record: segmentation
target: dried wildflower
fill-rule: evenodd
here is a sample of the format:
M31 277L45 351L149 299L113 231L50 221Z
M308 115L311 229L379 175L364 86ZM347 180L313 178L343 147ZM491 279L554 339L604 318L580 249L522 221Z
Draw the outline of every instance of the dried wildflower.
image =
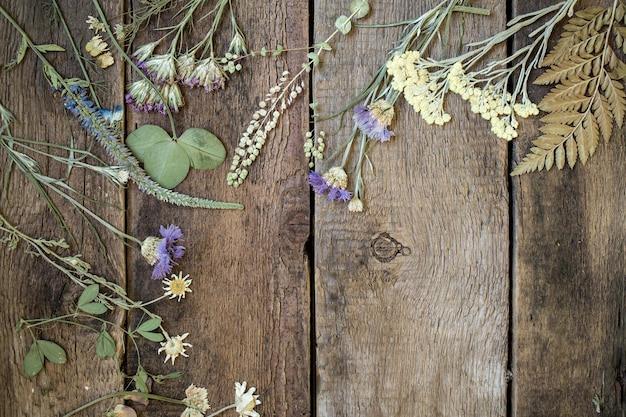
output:
M363 204L362 200L357 197L353 197L350 201L348 205L348 210L351 212L362 212L364 207L363 208Z
M156 41L140 46L132 55L132 57L137 65L141 68L144 66L149 57L151 57L157 45Z
M141 246L141 252L150 265L154 266L152 279L164 279L171 271L174 263L184 255L185 247L178 244L183 241L184 236L179 227L174 225L170 225L166 228L160 225L160 233L163 238L149 237L144 240Z
M124 112L123 113L123 108L120 104L111 109L100 109L101 114L104 119L112 126L117 127L118 123L122 120Z
M227 78L226 74L222 70L220 66L216 62L214 58L211 57L198 61L194 70L188 78L190 80L185 84L191 87L202 87L208 92L210 92L222 89Z
M311 186L316 194L322 195L326 194L328 199L334 201L349 201L352 197L352 193L346 190L347 182L347 175L343 169L339 167L334 167L327 171L323 176L313 170L310 174L308 178Z
M96 32L106 32L106 30L105 25L96 18L92 16L88 16L88 18L86 22L89 26L87 27L91 30L93 30Z
M193 53L186 53L181 55L176 58L177 72L177 80L184 85L192 88L198 85L199 81L198 79L194 79L192 75L196 67L196 61L195 57Z
M189 275L188 274L183 277L183 276L181 271L178 276L174 274L171 277L171 279L165 278L163 280L164 285L163 290L165 290L165 296L171 296L168 298L172 299L178 297L178 301L180 302L181 298L185 298L185 294L188 292L192 292L193 291L189 288L192 282L192 279L188 279Z
M185 390L186 398L182 401L187 407L180 416L183 417L201 417L206 411L210 409L210 406L208 402L208 394L206 388L198 387L192 384Z
M393 106L385 100L379 100L368 106L356 106L353 117L356 124L362 132L372 139L377 140L382 142L389 141L391 136L395 136L393 132L388 130L388 126L393 118L394 114Z
M15 122L15 118L11 112L5 107L1 104L0 105L0 133L6 130L10 123L11 124L14 120Z
M176 61L174 55L170 53L167 54L153 55L146 59L144 69L154 83L158 85L167 83L171 84L175 82L176 74Z
M109 45L102 39L101 35L94 35L91 39L85 46L86 51L93 57L95 57L109 50Z
M245 38L241 32L235 31L232 39L229 45L228 51L236 55L247 54Z
M166 114L165 105L151 82L145 78L132 83L128 88L128 92L125 96L125 102L130 105L131 109L135 111L139 111L148 113L151 112L157 112L161 114Z
M313 136L313 132L307 132L305 135L306 139L304 143L304 149L305 157L310 160L309 164L309 168L313 168L315 164L314 165L314 160L320 160L324 158L325 143L325 139L326 133L320 130L318 138L314 140Z
M105 52L105 53L98 56L96 60L97 63L100 68L104 69L109 67L114 64L114 59L111 53L109 52Z
M120 43L123 43L126 37L126 34L127 30L125 25L119 23L114 25L113 31L115 39Z
M255 387L251 387L246 393L246 381L242 382L244 383L235 382L235 402L236 410L240 417L260 417L259 413L254 410L255 406L261 404L261 400L258 400L259 395L254 395Z
M178 356L189 357L186 353L186 347L194 347L189 343L182 341L188 337L189 333L188 333L170 338L165 332L166 341L160 343L162 347L158 349L157 353L166 352L166 357L164 363L171 359L172 365L174 364L175 360Z

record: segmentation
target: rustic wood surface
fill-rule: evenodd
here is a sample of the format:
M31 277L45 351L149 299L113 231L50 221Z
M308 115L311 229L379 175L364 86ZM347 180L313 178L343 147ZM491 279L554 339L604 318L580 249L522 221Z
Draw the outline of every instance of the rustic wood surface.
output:
M73 312L81 288L71 283L63 274L30 253L32 249L21 243L15 251L9 251L3 244L0 260L5 281L1 291L3 300L2 317L0 353L4 359L0 372L4 385L1 402L2 416L52 416L61 415L104 393L120 389L123 382L114 359L98 360L93 347L98 333L65 325L47 326L34 332L36 337L61 344L68 354L67 365L47 365L37 377L30 379L23 373L22 362L33 340L27 331L17 333L14 329L19 320L59 316ZM66 219L75 240L59 232L59 226L29 181L14 167L7 191L0 200L0 212L22 232L46 239L64 238L72 244L70 248L92 264L94 271L125 287L125 267L124 245L101 228L97 228L108 250L105 255L85 221L66 203L50 192ZM30 52L19 67L9 72L0 71L0 81L4 87L0 90L0 102L17 117L11 132L16 136L69 146L72 139L82 149L91 145L91 139L75 120L65 114L61 101L52 91L41 71L41 64ZM48 11L35 1L1 1L0 3L38 44L57 43L69 51L71 47L61 28L50 23ZM90 197L105 201L119 208L87 203L89 207L120 229L124 228L124 193L102 177L74 168L69 184ZM0 60L3 65L13 59L21 38L2 17L0 32L4 45L0 49ZM122 67L115 67L95 79L108 84L112 95L106 95L104 106L111 106L111 101L123 95ZM74 7L62 7L71 32L76 36L89 37L83 12ZM80 70L74 59L67 59L69 55L52 53L47 56L64 76L78 76ZM66 167L38 157L43 172L49 176L63 178ZM111 15L119 15L124 9L115 2L108 2L105 11ZM8 161L3 151L0 166L0 175L5 176ZM107 318L121 324L124 318L119 312ZM94 152L104 158L102 150L93 145ZM97 407L94 412L104 413L105 407Z
M506 412L506 381L508 314L508 259L507 144L492 137L488 124L455 101L449 104L455 119L443 129L425 124L404 102L399 107L393 129L398 136L370 152L376 175L366 174L366 211L354 215L319 197L315 201L315 277L318 415L323 416L383 415L402 416L503 416ZM335 112L361 89L385 59L389 46L398 35L397 31L365 30L337 43L338 53L322 65L315 80L314 101L327 105L329 114ZM370 18L376 22L392 22L418 16L438 2L396 1L393 7L377 7ZM472 39L479 39L504 22L504 2L492 1L481 4L495 11L487 26L482 18L466 20L466 31ZM411 254L380 262L370 248L379 234L386 233L411 250ZM343 8L341 2L316 1L316 37L321 40ZM350 132L347 126L329 147L338 146ZM350 68L351 77L333 68ZM338 161L326 161L327 169ZM326 132L335 130L326 124Z
M254 58L244 61L242 72L231 77L225 90L208 95L203 91L186 92L186 107L175 117L178 134L191 126L212 130L226 145L227 163L214 171L192 171L177 191L245 205L243 212L173 207L140 193L133 183L123 192L97 176L74 170L72 184L92 197L104 197L118 208L96 207L111 223L139 238L157 234L159 225L178 224L185 233L187 251L178 268L193 279L192 292L181 303L169 299L154 306L171 336L189 332L189 356L163 365L164 355L156 355L158 344L140 342L143 366L157 373L183 370L183 377L154 387L154 393L180 398L189 383L207 387L213 410L233 402L233 382L245 380L256 387L263 403L258 409L262 416L566 416L595 416L594 395L602 401L602 415L621 416L625 413L623 381L626 365L623 324L625 231L622 208L625 204L623 131L601 146L586 166L510 179L509 170L525 153L540 123L524 122L522 137L510 146L492 135L489 124L454 98L447 103L454 120L444 128L428 126L400 99L393 128L398 137L370 152L375 172L366 172L366 211L357 215L310 193L306 180L307 166L302 150L304 132L309 130L307 96L300 98L283 118L240 190L228 187L224 181L235 145L254 110L284 69L298 71L306 53L298 51L276 58ZM0 250L0 268L4 275L0 355L4 358L0 373L7 387L0 395L0 416L59 416L103 394L124 388L114 360L98 360L92 345L97 335L65 325L46 326L37 336L61 343L68 353L67 365L49 365L36 378L26 378L21 363L31 344L30 334L13 330L20 318L54 317L73 311L80 289L21 245L16 251ZM251 1L233 3L250 49L280 45L298 47L323 40L332 32L335 18L346 12L350 1ZM307 91L327 115L346 104L385 60L398 29L360 29L333 42L334 52L324 55ZM67 145L71 136L84 147L91 141L72 117L65 117L60 100L50 89L31 53L16 70L0 73L0 101L18 117L13 134ZM149 279L151 270L135 246L127 247L101 229L108 251L104 255L83 219L72 214L66 216L76 236L71 248L91 263L94 271L126 287L132 299L149 300L162 294L162 284ZM60 237L58 225L26 179L16 170L0 203L0 213L27 234L49 238ZM65 37L48 19L40 1L0 2L38 43L58 43L70 50ZM482 0L474 5L491 9L493 15L465 19L466 39L481 39L504 28L507 6L503 0ZM438 1L373 2L368 24L414 18ZM98 76L110 87L104 107L122 103L125 85L136 77L119 63ZM91 35L83 21L94 12L86 3L66 0L60 2L73 34L86 41ZM411 251L382 262L372 250L372 242L386 233ZM21 37L0 18L0 66L12 59ZM179 416L181 407L155 401L137 408L140 416ZM166 119L127 112L124 123L128 133L146 122L171 130ZM119 360L127 375L136 372L136 352L118 334ZM80 68L69 54L47 54L65 76L80 76ZM348 136L348 126L336 132L336 120L315 125L330 133L327 156ZM551 4L557 0L513 1L513 16ZM105 2L107 15L115 19L140 2ZM143 318L116 313L108 318L124 326L134 326ZM51 175L64 175L60 165L48 164L42 170ZM110 402L78 415L102 415ZM195 26L199 37L211 22L207 20ZM337 161L325 160L316 169L329 169ZM0 177L6 173L7 161L1 154ZM153 39L160 34L146 33L139 41ZM56 198L63 211L71 213L69 206ZM7 198L19 194L23 205ZM520 36L512 48L527 42ZM92 149L106 159L98 144Z
M511 370L513 374L511 408L514 416L590 416L594 415L623 416L626 411L622 376L626 370L625 334L623 318L626 293L624 283L624 243L626 239L623 208L626 203L624 131L616 128L610 143L600 143L597 151L584 167L579 161L574 170L555 171L516 178L512 181L512 207L514 229L512 320L513 330ZM530 147L530 139L537 136L539 122L524 124L524 136L513 145L515 160L520 160ZM554 3L550 1L525 2L517 0L514 11L518 15ZM583 1L577 7L581 8L600 4L608 7L609 1ZM596 395L603 406L598 415L593 401ZM536 100L548 90L536 88ZM520 39L518 44L525 44L526 39Z

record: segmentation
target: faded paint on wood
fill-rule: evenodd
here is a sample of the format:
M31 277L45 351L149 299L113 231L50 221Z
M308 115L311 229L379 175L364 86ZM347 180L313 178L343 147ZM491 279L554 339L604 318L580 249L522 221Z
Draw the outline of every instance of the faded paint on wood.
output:
M365 174L366 211L357 215L318 196L315 201L315 279L317 363L317 410L319 416L387 415L402 416L504 416L506 412L506 382L508 315L508 236L507 143L494 138L487 123L452 99L447 105L455 119L444 128L427 126L402 99L392 128L399 135L390 142L377 146L370 154L376 175ZM386 59L386 51L400 33L392 30L360 29L336 42L336 55L327 58L315 76L314 100L320 103L320 112L334 113L359 91ZM397 1L392 8L375 3L368 23L398 21L418 16L436 3ZM504 24L504 3L493 1L480 5L494 10L486 25L484 17L466 19L466 33L478 40ZM315 37L321 41L331 30L335 18L344 12L344 2L316 1ZM385 263L372 256L371 247L374 237L385 232L412 251ZM345 128L328 143L333 150L350 134ZM334 131L333 125L324 124L324 131ZM334 161L325 161L324 168L328 169Z
M514 232L516 237L513 276L512 413L515 417L534 416L586 416L597 415L620 416L625 414L623 379L626 366L623 312L626 296L624 281L624 247L626 240L622 207L626 205L624 132L617 128L611 141L599 145L595 155L583 166L579 161L574 170L542 172L513 179L513 204ZM523 124L523 137L514 143L514 158L517 162L529 151L530 141L538 136L540 122ZM515 14L519 15L557 2L553 1L519 2L515 3ZM578 8L601 4L607 6L609 2L583 1ZM597 414L593 401L596 394L602 405L601 413ZM536 101L549 90L536 88ZM526 41L518 38L518 45L523 46Z
M61 415L105 393L122 388L122 381L116 370L116 359L99 360L94 352L97 333L67 325L45 326L34 331L36 338L53 341L63 346L69 358L66 365L47 364L38 376L29 380L24 374L22 362L32 343L28 330L16 333L14 329L19 320L52 317L72 313L81 289L42 259L29 254L29 248L23 243L14 251L8 251L3 243L0 262L4 278L1 293L3 299L0 354L4 360L0 372L4 385L0 400L4 416L52 416ZM92 272L108 278L124 286L125 278L124 246L99 226L96 226L108 250L105 255L86 223L70 206L51 192L53 199L63 212L75 239L63 233L35 189L18 169L14 166L7 192L0 200L0 210L5 217L26 234L50 240L64 238L71 243L71 254L80 253L92 266ZM23 63L12 71L0 73L0 102L16 116L18 122L11 125L14 136L68 146L74 141L83 149L90 146L91 139L71 115L65 116L60 98L52 92L42 73L42 65L29 51ZM38 44L56 43L71 51L62 28L51 24L49 12L37 1L1 1L2 5ZM100 176L94 176L76 167L71 174L70 184L80 192L118 207L114 208L82 201L121 230L124 226L123 193ZM4 45L0 50L0 66L12 60L22 38L2 17L0 35ZM106 80L112 93L102 105L108 107L122 96L121 67L117 66L103 73L93 74L94 81ZM60 5L73 34L88 39L92 36L87 29L85 11ZM47 53L47 57L65 77L81 77L80 68L70 54ZM65 167L33 155L41 164L42 173L55 177L64 177ZM123 8L115 2L107 2L106 9L110 15L119 15ZM4 176L9 168L4 153L0 165L0 175ZM108 320L121 324L123 315L117 313L106 316ZM92 149L101 157L105 157L97 144ZM93 413L104 413L105 407L92 408Z

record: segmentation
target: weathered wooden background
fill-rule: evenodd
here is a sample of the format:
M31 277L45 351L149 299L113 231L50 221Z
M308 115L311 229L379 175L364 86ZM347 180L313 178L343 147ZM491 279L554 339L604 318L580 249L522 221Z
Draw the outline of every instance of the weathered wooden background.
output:
M621 130L583 168L509 178L512 163L521 159L537 131L538 121L524 122L521 137L511 145L493 137L488 124L454 99L449 104L454 120L444 128L429 127L402 103L393 126L398 137L370 153L376 172L366 174L366 211L357 215L309 193L302 145L309 118L306 95L288 111L243 186L236 191L224 184L229 163L214 172L193 172L177 189L186 193L245 204L245 211L215 211L174 207L142 194L132 185L121 192L98 176L73 174L72 184L92 196L105 199L117 207L96 207L110 222L140 238L158 233L158 225L176 223L186 232L187 253L180 267L193 278L192 293L182 302L163 302L153 306L171 335L189 332L190 356L164 365L156 344L141 343L143 365L155 373L183 370L183 377L154 387L154 392L182 399L189 383L207 387L214 410L233 401L233 382L245 380L257 387L263 403L258 409L262 416L595 416L594 395L602 402L601 416L625 416L623 375L626 370L623 313L625 294L625 146ZM58 272L24 250L8 251L3 245L0 260L3 275L0 377L5 383L0 399L2 416L59 416L101 395L124 388L114 360L98 360L93 349L96 333L63 325L45 327L41 336L64 345L69 357L68 365L48 365L36 378L26 378L21 364L31 342L29 334L13 331L18 319L56 316L71 312L80 291ZM284 69L298 70L306 54L293 51L282 58L251 58L223 91L209 95L196 90L186 96L186 108L176 116L176 129L208 128L224 141L230 156L254 109ZM346 13L350 1L306 0L233 2L251 50L279 44L297 48L327 38L337 16ZM51 92L32 53L16 70L0 73L0 101L18 117L13 134L65 145L71 138L87 147L91 141ZM334 42L336 51L324 57L307 91L325 114L342 107L385 60L399 29L360 29ZM79 244L76 248L93 265L94 271L124 285L132 298L146 300L161 295L161 285L149 279L150 269L137 250L108 236L105 255L80 217L69 216ZM49 238L59 237L56 223L27 180L16 171L0 201L0 212L27 234ZM1 4L38 43L58 43L70 49L60 28L49 22L44 2L0 0ZM492 16L466 18L466 35L475 41L504 28L508 9L513 17L556 1L477 0L473 5L492 9ZM389 22L417 17L437 1L373 1L369 22ZM75 37L89 39L85 18L95 12L90 1L59 1ZM108 88L104 107L122 103L129 70L118 64L99 75ZM371 243L385 232L412 251L385 263L372 256ZM0 64L8 62L19 45L20 37L6 21L0 19ZM64 76L79 76L78 63L68 54L49 55ZM145 122L167 126L165 119L128 112L123 123L129 132ZM129 374L137 364L134 353L118 333L119 361ZM152 401L141 415L177 416L181 407ZM136 3L102 2L108 16L116 19ZM343 129L328 139L329 155L349 132ZM124 326L141 318L119 314L110 318ZM107 402L80 415L104 415ZM43 166L53 175L63 175L60 166ZM523 46L527 39L517 38L510 48ZM336 124L318 126L334 133ZM6 159L3 154L0 174L5 175Z

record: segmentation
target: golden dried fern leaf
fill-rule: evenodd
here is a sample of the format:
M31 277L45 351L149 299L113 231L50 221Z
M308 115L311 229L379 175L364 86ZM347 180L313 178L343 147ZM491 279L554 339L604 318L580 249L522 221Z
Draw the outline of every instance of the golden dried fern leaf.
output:
M594 154L601 138L608 142L613 132L614 124L622 127L626 111L626 94L621 80L626 77L626 64L619 60L612 47L626 48L626 7L620 2L617 8L608 9L595 6L580 11L565 25L562 37L541 65L550 67L534 83L539 84L556 84L540 103L538 108L547 113L541 120L544 124L540 129L543 135L533 141L534 145L510 175L518 175L543 169L548 170L555 166L561 170L566 164L572 169L579 159L583 165Z

